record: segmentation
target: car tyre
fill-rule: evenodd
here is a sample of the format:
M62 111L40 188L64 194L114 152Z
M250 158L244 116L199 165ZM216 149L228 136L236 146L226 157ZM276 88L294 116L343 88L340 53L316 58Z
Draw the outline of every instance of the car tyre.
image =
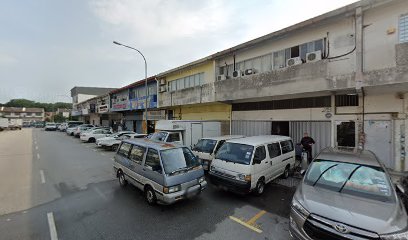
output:
M288 166L287 165L282 175L283 180L284 179L287 179L289 177L290 173L290 167Z
M123 172L121 171L118 172L118 177L119 183L121 187L125 187L128 183Z
M119 145L116 144L112 145L111 149L113 149L111 150L116 152L118 148L118 146Z
M262 195L265 189L265 183L263 179L259 179L256 185L256 187L254 193L257 197L258 196Z
M157 199L154 191L152 187L148 186L145 188L144 195L146 200L149 205L155 205L157 201Z
M95 138L90 138L89 137L88 142L93 143L96 141Z

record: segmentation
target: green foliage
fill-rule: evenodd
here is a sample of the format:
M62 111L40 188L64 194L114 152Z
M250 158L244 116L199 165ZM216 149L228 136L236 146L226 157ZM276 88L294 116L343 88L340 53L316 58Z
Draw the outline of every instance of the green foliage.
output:
M36 108L44 108L46 112L54 112L59 108L67 108L71 109L72 105L71 103L55 102L57 103L42 103L29 100L25 99L11 99L10 101L4 104L3 105L7 107L17 107Z
M54 118L54 122L59 123L65 122L66 120L66 118L61 114L63 113L60 113L56 115L52 118Z

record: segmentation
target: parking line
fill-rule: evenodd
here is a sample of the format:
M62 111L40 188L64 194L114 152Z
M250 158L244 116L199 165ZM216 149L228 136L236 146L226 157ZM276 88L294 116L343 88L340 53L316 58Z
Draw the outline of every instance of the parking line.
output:
M258 233L262 233L262 230L259 229L253 226L248 224L248 223L241 220L235 217L231 216L229 216L230 219L250 229Z
M43 185L45 182L45 178L43 170L40 170L41 182Z
M40 154L38 152L37 154L37 158L39 161L40 157Z
M48 213L47 214L48 222L50 234L51 240L58 240L57 231L56 232L56 227L53 214L54 213L50 212Z
M247 224L252 225L256 222L256 220L260 218L260 217L266 213L266 211L262 210L249 220L246 222Z

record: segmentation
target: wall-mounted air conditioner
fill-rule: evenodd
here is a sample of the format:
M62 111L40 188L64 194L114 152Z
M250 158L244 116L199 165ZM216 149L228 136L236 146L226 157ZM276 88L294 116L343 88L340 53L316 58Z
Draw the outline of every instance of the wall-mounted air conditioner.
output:
M234 78L239 77L243 76L242 75L242 74L241 70L235 70L232 75Z
M227 80L225 79L227 79L225 74L222 74L217 76L217 81Z
M246 69L244 72L245 75L251 75L256 73L256 70L253 68L249 69Z
M293 58L287 59L286 64L288 67L297 65L302 64L302 59L299 57L295 57Z
M159 84L162 85L166 85L166 79L160 79Z
M165 84L164 86L160 86L159 89L160 94L162 92L166 92L167 91L167 87Z
M314 62L318 61L322 59L322 54L321 50L317 50L319 51L311 52L306 54L306 62Z

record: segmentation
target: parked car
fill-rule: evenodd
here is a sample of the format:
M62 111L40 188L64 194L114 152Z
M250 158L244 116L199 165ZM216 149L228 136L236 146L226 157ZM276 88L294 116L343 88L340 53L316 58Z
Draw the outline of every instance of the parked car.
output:
M97 139L105 137L111 134L112 134L110 130L106 128L97 128L93 129L93 128L87 131L81 132L80 137L81 141L88 142L95 142Z
M264 136L255 136L243 138L228 140L223 144L217 152L215 157L211 165L209 175L211 183L223 189L239 193L246 193L253 192L258 195L264 192L265 185L280 176L287 178L295 163L295 153L293 143L290 137L274 135L268 135Z
M213 137L209 137L200 139L192 148L193 153L200 158L201 161L203 165L204 170L209 170L212 161L217 151L222 145L226 140L235 139L245 137L242 135L224 135L226 136Z
M198 158L193 154L189 148L180 145L158 142L147 139L134 139L130 140L123 140L114 158L113 168L121 186L125 186L128 182L134 185L143 191L146 201L150 204L154 204L157 202L165 204L171 204L179 200L192 198L200 194L206 187L207 183L204 176L204 172Z
M68 125L69 124L65 122L61 124L60 124L58 128L58 130L62 132L65 131Z
M385 240L402 239L408 239L408 219L406 210L397 194L390 177L385 167L372 152L365 150L338 148L327 148L318 155L309 167L302 182L298 187L292 201L289 227L291 235L296 239L306 240L315 239L381 239Z
M74 132L78 126L82 125L84 123L78 122L68 122L68 123L65 130L67 134L67 135L74 136Z
M89 124L81 124L83 125L78 125L75 129L73 133L74 137L75 137L79 138L81 133L82 132L90 129L96 126Z
M57 129L57 124L53 122L50 122L46 123L46 124L44 128L45 131L56 131Z
M115 133L109 136L102 138L99 139L95 142L98 147L101 147L106 149L110 149L114 151L116 151L121 142L121 140L125 139L136 138L142 138L146 136L146 134L139 134L129 131L123 131L121 132Z

